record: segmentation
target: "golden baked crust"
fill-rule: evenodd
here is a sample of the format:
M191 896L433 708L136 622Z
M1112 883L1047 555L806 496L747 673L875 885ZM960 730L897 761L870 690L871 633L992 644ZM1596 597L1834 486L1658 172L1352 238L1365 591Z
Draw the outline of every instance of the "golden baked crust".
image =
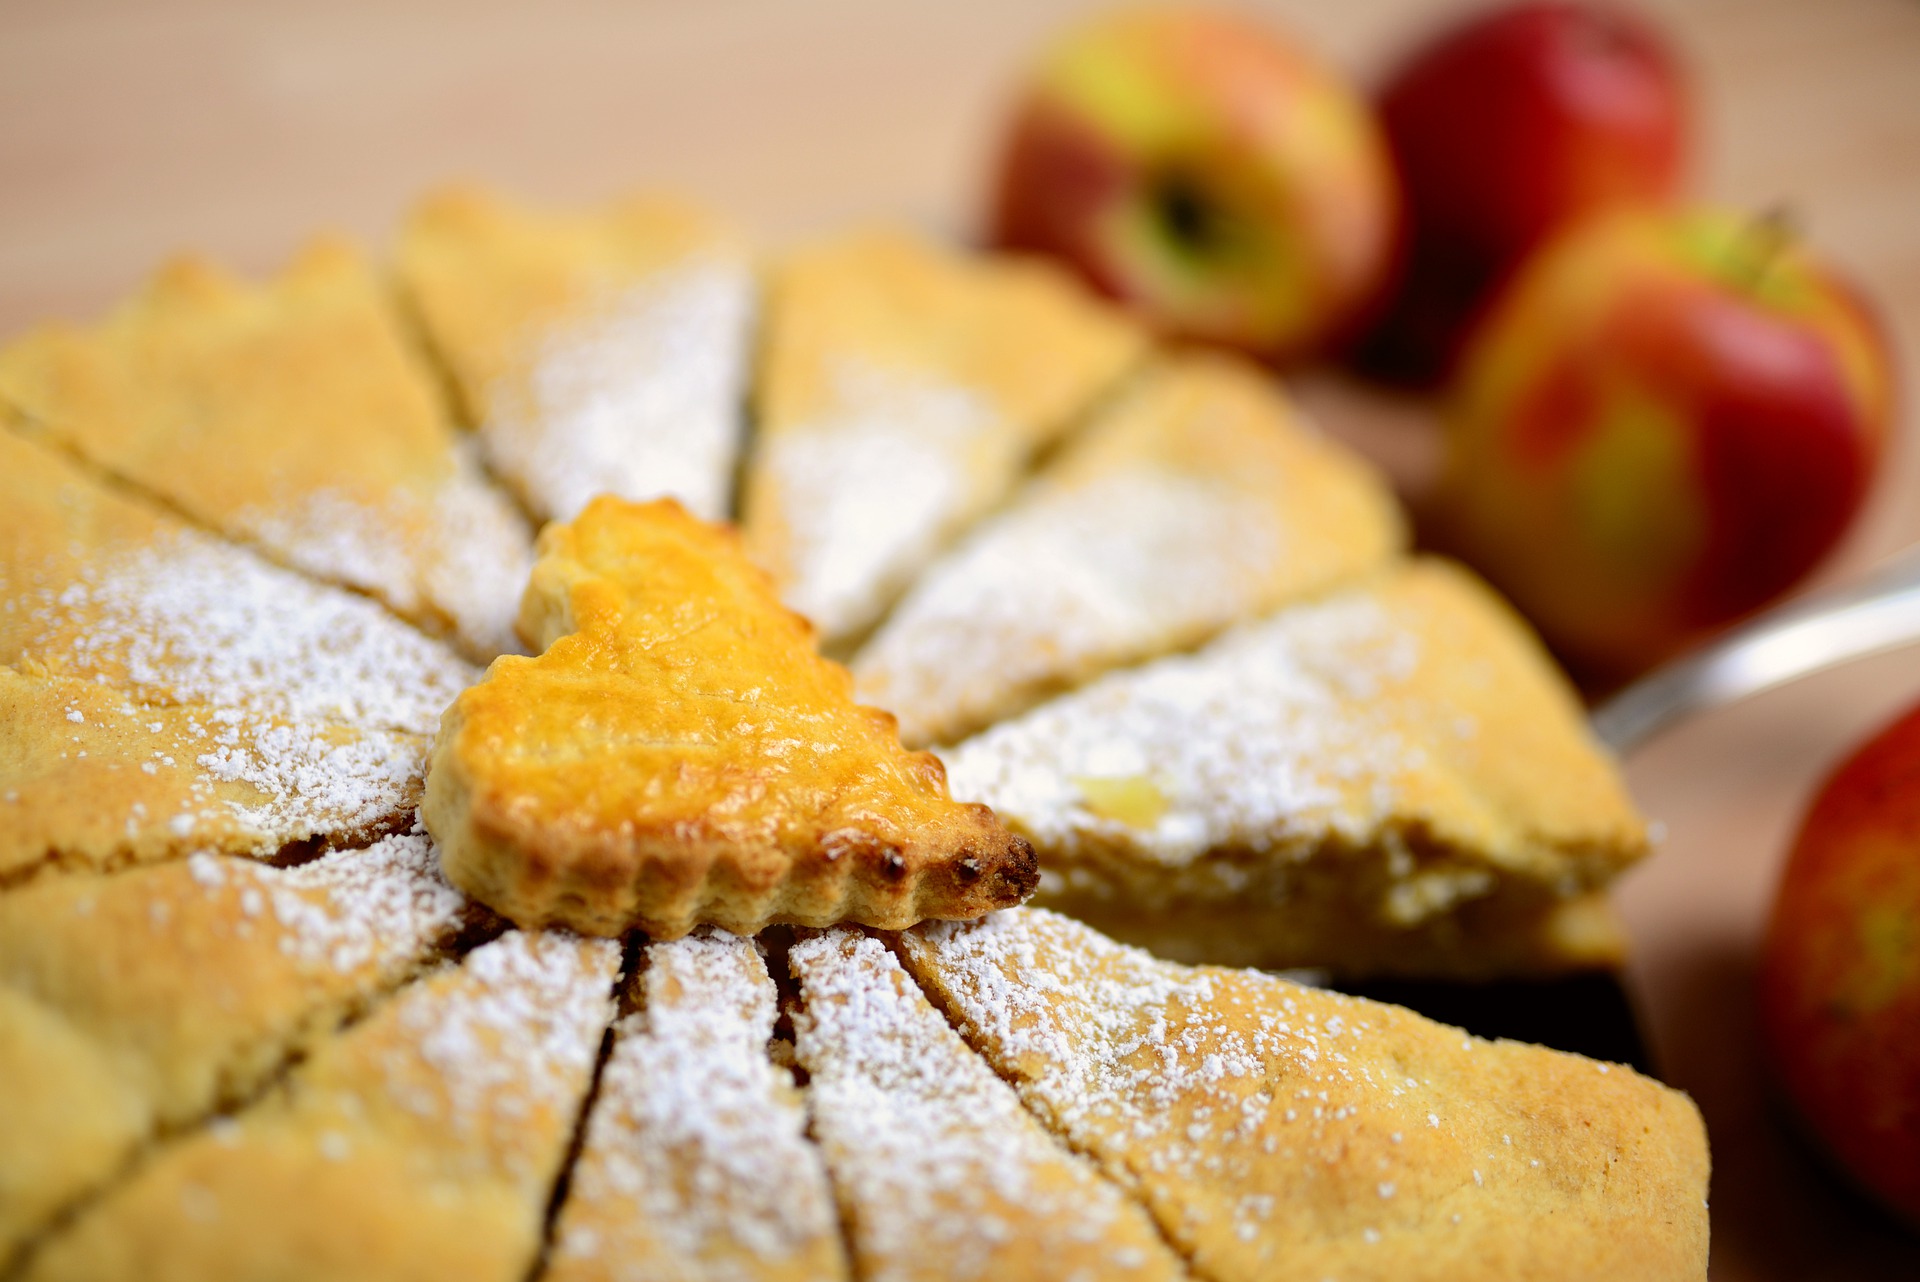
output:
M945 544L1007 492L1034 451L1064 431L1081 411L1143 353L1141 334L1048 265L964 257L904 233L874 230L815 245L780 262L771 280L756 392L758 444L746 476L742 524L751 555L773 574L784 601L813 620L829 646L863 632Z
M1041 910L1018 909L971 924L925 926L899 939L905 965L942 1001L965 1035L1056 1131L1138 1195L1199 1274L1223 1282L1315 1282L1328 1276L1404 1279L1700 1279L1706 1269L1708 1156L1701 1118L1686 1097L1624 1068L1516 1043L1480 1041L1401 1009L1309 988L1256 972L1184 967L1108 941L1086 926Z
M423 810L453 884L522 925L562 924L597 935L637 928L670 939L703 922L746 934L773 922L827 925L841 920L898 929L926 918L967 918L1024 899L1037 877L1030 846L1001 827L986 808L951 802L937 759L901 749L889 715L854 704L847 672L814 652L807 623L778 604L765 574L747 561L731 531L696 521L669 499L638 506L603 496L571 524L548 526L522 611L521 630L539 658L502 657L448 709L433 750Z
M972 530L953 550L929 566L851 664L859 698L895 713L908 746L951 743L1114 667L1196 645L1222 628L1375 569L1404 543L1403 523L1391 494L1369 466L1301 421L1270 375L1229 357L1189 355L1155 362L1007 507Z
M623 1282L634 1278L725 1279L735 1282L824 1282L849 1276L831 1192L819 1150L807 1137L806 1107L789 1074L768 1058L777 1016L775 984L754 941L718 931L646 946L633 984L635 1009L619 1021L557 1222L546 1277L553 1282Z
M510 645L514 598L525 572L531 536L524 522L467 457L427 370L409 345L382 282L353 248L334 240L315 241L274 283L252 288L200 259L178 259L100 325L89 329L49 323L0 351L0 418L16 430L43 437L173 504L194 519L323 579L373 593L411 620L453 637L483 659Z
M285 1282L446 1278L515 1282L527 1276L540 1244L545 1210L611 1011L611 986L619 965L619 945L557 934L509 933L401 993L311 1056L270 1099L232 1120L166 1147L31 1258L23 1276L34 1281L181 1282L270 1277Z
M251 1093L291 1056L312 1046L369 998L402 980L463 923L467 903L441 879L424 836L396 836L365 850L340 852L292 871L209 855L110 877L80 875L46 879L0 897L0 1116L0 1264L57 1209L101 1184L155 1131L182 1128Z
M570 519L599 492L639 501L670 495L707 520L726 516L741 426L755 282L746 252L728 228L704 210L665 196L634 197L587 212L565 214L517 206L480 190L450 187L417 204L399 242L397 272L498 473L537 518Z
M1617 959L1619 937L1585 899L1646 852L1645 832L1613 764L1587 732L1577 701L1523 624L1477 580L1447 562L1423 560L1229 633L1202 650L1115 674L989 730L946 754L955 795L987 803L1037 846L1044 872L1038 901L1195 960L1278 967L1321 966L1340 972L1478 975L1587 967Z
M932 1007L881 940L844 928L799 941L788 955L800 1002L794 1018L796 1060L809 1073L808 1096L814 1131L833 1175L858 1274L904 1282L1014 1282L1062 1278L1179 1279L1187 1274L1140 1207L1049 1134Z
M294 843L347 844L408 823L423 782L427 742L446 703L475 677L474 669L366 599L310 581L112 490L42 446L0 432L0 693L0 885L46 862L95 868L159 859L196 849L269 856Z

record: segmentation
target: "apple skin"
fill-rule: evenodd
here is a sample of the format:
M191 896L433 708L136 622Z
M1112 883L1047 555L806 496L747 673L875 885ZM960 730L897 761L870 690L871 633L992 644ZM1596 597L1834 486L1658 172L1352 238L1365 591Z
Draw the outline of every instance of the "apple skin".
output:
M1017 106L999 163L990 236L999 247L1052 255L1071 263L1096 289L1129 305L1165 335L1233 346L1273 360L1297 356L1344 337L1373 299L1389 264L1398 200L1386 149L1367 104L1343 80L1266 26L1234 13L1182 7L1119 10L1068 32L1041 60Z
M1683 169L1689 114L1685 77L1678 61L1653 28L1617 7L1555 1L1498 8L1445 31L1416 50L1386 81L1376 97L1404 195L1406 219L1390 304L1359 350L1363 368L1398 382L1431 384L1449 369L1471 319L1498 283L1547 235L1586 214L1617 205L1656 202L1675 193Z
M1502 292L1465 350L1448 411L1447 459L1434 501L1434 536L1497 583L1571 665L1595 682L1629 676L1778 597L1814 568L1845 532L1869 490L1893 422L1893 366L1881 329L1855 290L1771 223L1712 209L1603 212L1543 245Z
M1851 1177L1912 1226L1920 1229L1920 707L1915 707L1864 745L1827 781L1809 813L1790 853L1763 948L1758 989L1762 1033L1775 1079L1812 1135Z

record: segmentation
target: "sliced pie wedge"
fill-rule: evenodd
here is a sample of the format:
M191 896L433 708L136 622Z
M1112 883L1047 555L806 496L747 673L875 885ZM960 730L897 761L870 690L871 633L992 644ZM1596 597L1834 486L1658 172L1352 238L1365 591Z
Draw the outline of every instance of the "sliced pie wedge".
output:
M287 870L208 854L116 875L55 877L0 896L0 1100L0 1262L57 1209L105 1181L155 1131L179 1129L256 1090L289 1059L329 1036L343 1018L403 979L463 925L472 906L443 881L425 835L401 835Z
M839 1197L859 1276L902 1282L1039 1282L1068 1278L1170 1282L1188 1275L1139 1206L1041 1126L985 1061L973 1053L926 998L880 939L856 931L837 930L795 943L788 960L800 993L794 1020L796 1058L807 1071L809 1110Z
M718 931L646 946L634 984L636 1009L620 1020L555 1227L547 1278L554 1282L623 1282L632 1278L723 1279L727 1282L831 1282L848 1277L839 1225L820 1152L806 1137L807 1115L790 1075L768 1057L778 1014L776 987L755 942Z
M1367 464L1302 422L1270 375L1223 357L1188 356L1155 363L1004 510L988 518L929 567L851 664L859 698L896 714L908 745L949 744L1111 668L1198 644L1223 628L1376 569L1404 544L1403 522L1389 490Z
M1034 262L967 258L903 233L869 231L793 253L773 273L757 391L759 443L746 479L743 524L750 553L773 574L785 602L813 620L830 647L869 628L931 557L1008 491L1035 451L1055 438L1143 352L1142 335L1050 267Z
M390 301L388 287L352 247L322 239L268 286L251 286L198 259L181 259L162 271L147 288L94 328L45 325L0 352L0 422L52 442L173 505L197 522L319 578L373 594L405 617L454 638L474 657L486 658L510 645L514 603L527 563L532 534L509 500L482 477Z
M1648 850L1645 829L1612 762L1587 731L1576 698L1522 622L1486 587L1450 563L1423 559L1227 633L1199 651L1120 671L986 731L945 754L956 796L985 802L1036 845L1044 871L1039 903L1071 913L1124 940L1182 960L1269 967L1315 966L1351 975L1478 977L1562 971L1617 962L1624 939L1599 892Z
M397 269L435 351L449 372L495 468L540 519L571 519L599 492L636 500L672 496L707 520L726 516L742 423L755 285L747 253L731 232L705 211L662 197L629 199L591 212L561 214L522 208L476 190L450 189L428 197L413 212L401 241Z
M403 989L364 1020L323 1044L260 1104L161 1149L31 1257L23 1276L36 1282L199 1282L219 1278L357 1279L370 1282L455 1278L468 1282L518 1282L529 1275L540 1247L547 1207L612 1009L611 990L621 962L618 944L565 934L510 932Z
M854 704L847 671L816 654L807 622L781 606L766 575L748 561L732 531L699 522L669 499L641 505L601 497L572 524L548 526L522 611L521 629L538 658L503 657L449 708L435 742L423 810L453 884L522 925L564 924L591 934L617 934L633 926L672 939L702 922L747 935L774 921L823 926L844 921L897 929L927 918L967 918L1023 900L1038 878L1030 845L1006 831L985 807L952 802L937 758L901 748L889 715Z
M1482 1041L1399 1008L1305 987L1260 972L1183 967L1108 940L1087 926L1041 910L1019 909L965 925L933 924L900 937L903 961L946 1008L968 1040L1055 1130L1141 1198L1198 1275L1221 1282L1317 1282L1325 1277L1430 1280L1501 1277L1591 1282L1622 1278L1693 1282L1706 1276L1708 1152L1701 1118L1688 1098L1628 1069L1519 1043Z

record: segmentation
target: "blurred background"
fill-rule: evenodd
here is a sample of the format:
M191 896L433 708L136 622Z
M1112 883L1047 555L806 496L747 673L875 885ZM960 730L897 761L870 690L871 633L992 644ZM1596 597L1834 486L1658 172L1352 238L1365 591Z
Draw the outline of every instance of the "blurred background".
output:
M903 5L891 0L728 0L510 5L488 0L252 5L230 0L129 4L9 0L0 5L0 336L49 315L85 319L113 302L171 250L198 248L253 273L272 269L312 230L332 226L382 245L411 197L441 178L472 177L547 203L589 199L636 187L679 187L727 211L771 243L853 222L897 217L969 240L982 229L992 157L1021 74L1049 35L1094 4L995 1ZM1627 768L1637 799L1666 830L1660 854L1626 880L1621 897L1637 946L1629 981L1659 1073L1698 1099L1712 1132L1715 1278L1920 1277L1920 1246L1827 1177L1773 1115L1756 1058L1751 981L1755 949L1784 852L1812 789L1844 751L1920 695L1920 649L1830 672L1688 724L1634 754ZM1691 189L1754 211L1789 201L1807 240L1872 291L1904 375L1903 419L1868 509L1815 582L1831 582L1920 537L1912 384L1920 342L1920 6L1908 0L1640 0L1692 69L1695 119ZM1332 369L1305 368L1292 381L1326 427L1384 462L1416 503L1432 478L1437 446L1429 401L1365 387ZM1460 6L1416 0L1328 4L1249 4L1365 87Z

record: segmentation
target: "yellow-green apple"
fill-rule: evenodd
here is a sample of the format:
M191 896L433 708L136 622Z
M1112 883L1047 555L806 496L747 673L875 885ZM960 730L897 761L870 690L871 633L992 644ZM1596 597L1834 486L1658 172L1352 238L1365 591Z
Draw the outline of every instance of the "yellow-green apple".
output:
M1804 822L1781 882L1762 956L1759 983L1761 1025L1775 1078L1816 1139L1859 1183L1916 1227L1920 1227L1920 710L1917 706L1868 742L1827 781Z
M1359 351L1369 371L1407 382L1429 382L1446 372L1470 319L1493 287L1534 245L1561 226L1601 208L1669 197L1680 179L1687 134L1687 98L1681 65L1653 27L1618 7L1553 0L1494 9L1446 30L1417 49L1386 79L1376 98L1404 193L1406 220L1391 301Z
M1001 246L1059 256L1169 335L1233 345L1270 358L1295 355L1340 337L1374 296L1390 254L1397 200L1386 150L1367 104L1338 76L1270 27L1233 13L1184 6L1113 11L1067 33L1038 63L1014 115L999 166L991 235Z
M1614 210L1575 225L1542 247L1506 287L1468 343L1449 406L1447 460L1436 498L1435 535L1497 582L1564 656L1596 678L1624 677L1780 595L1815 566L1846 530L1868 489L1892 423L1893 371L1883 334L1858 293L1773 221L1696 210Z

